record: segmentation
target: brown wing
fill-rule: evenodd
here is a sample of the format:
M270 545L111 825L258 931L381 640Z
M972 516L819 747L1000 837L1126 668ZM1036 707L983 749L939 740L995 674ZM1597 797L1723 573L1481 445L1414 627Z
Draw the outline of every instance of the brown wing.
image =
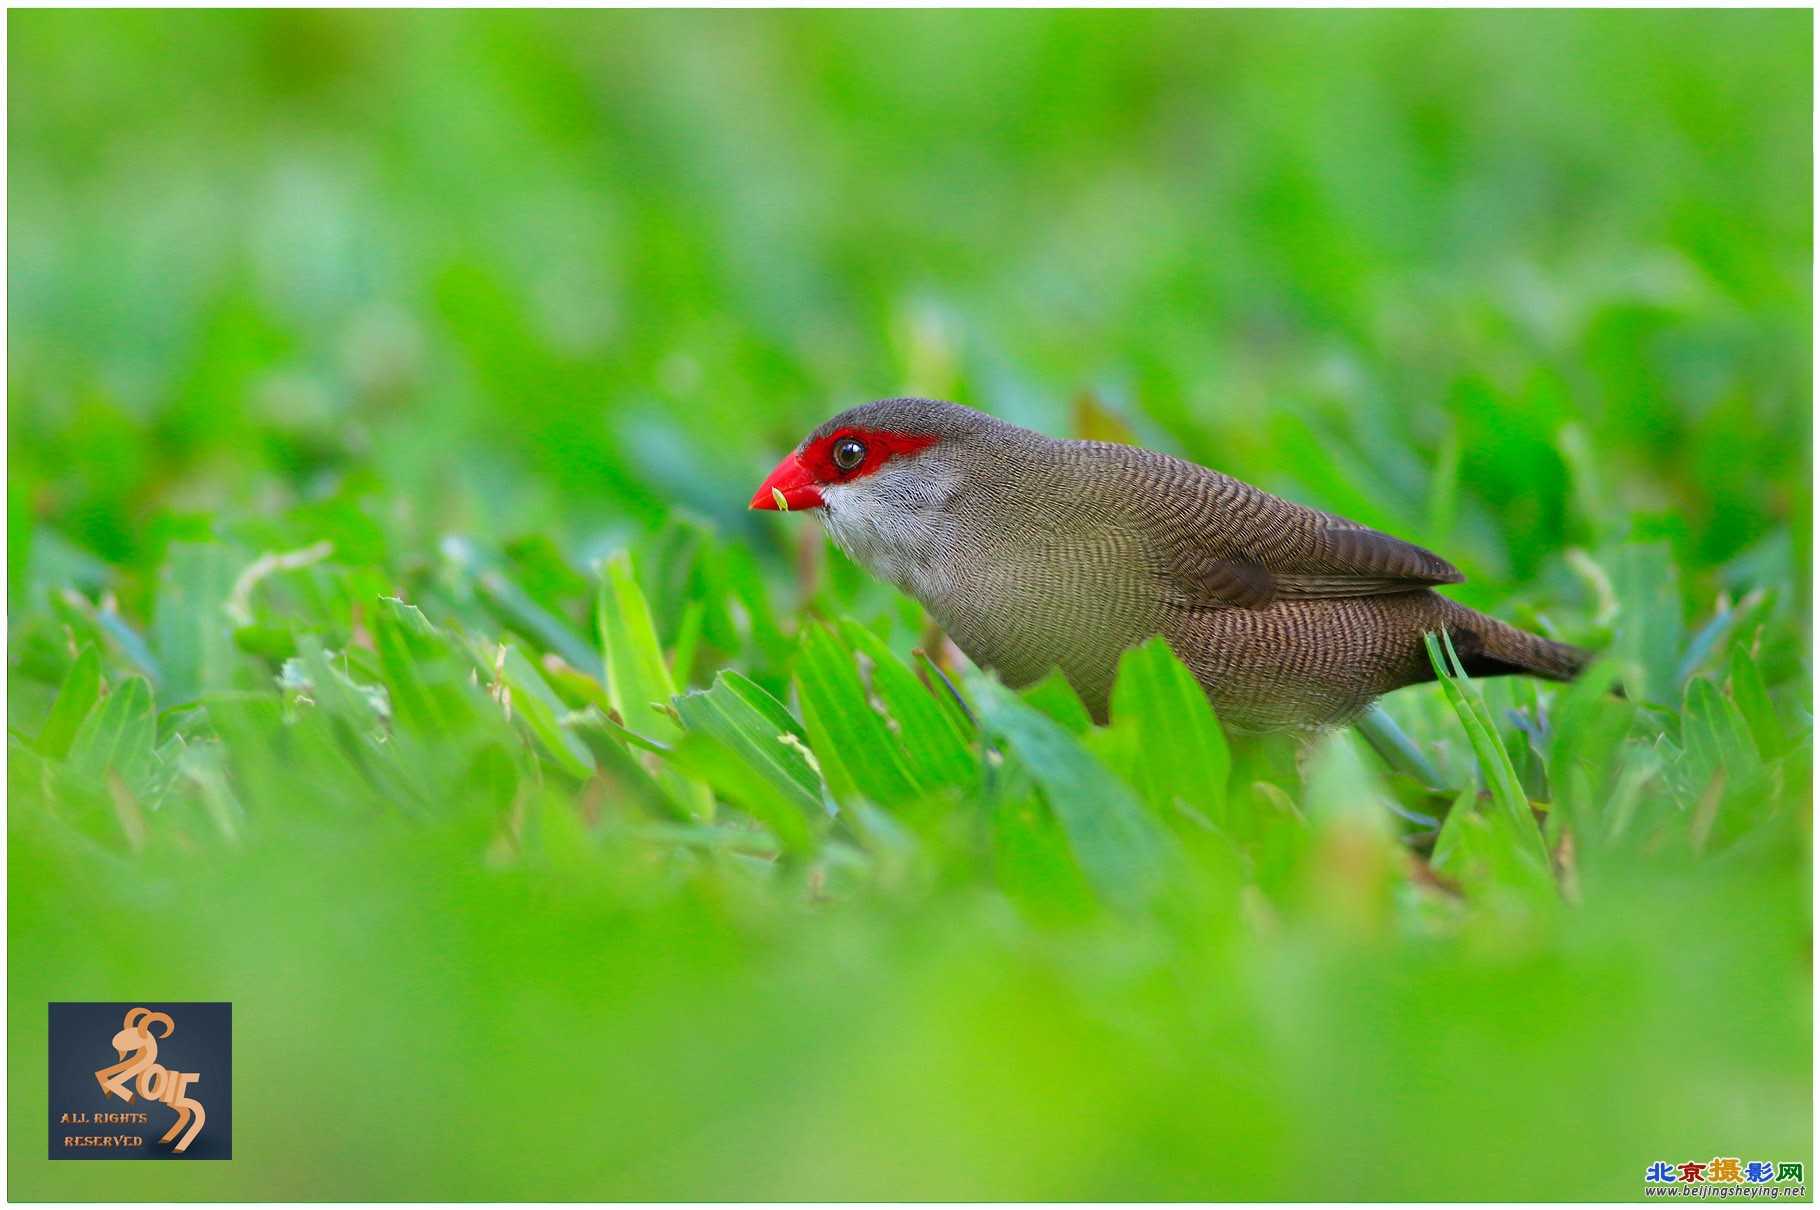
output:
M1276 497L1230 477L1178 459L1135 448L1092 443L1087 450L1119 468L1115 476L1094 476L1100 488L1132 493L1122 506L1137 513L1146 531L1159 537L1154 547L1162 573L1190 604L1261 609L1278 600L1308 600L1374 596L1463 581L1465 577L1447 561L1413 544L1347 520Z
M1308 600L1374 596L1463 581L1464 576L1444 560L1417 546L1378 531L1313 525L1301 536L1306 547L1276 559L1258 550L1232 550L1225 541L1175 545L1166 569L1191 602L1261 610L1277 600Z

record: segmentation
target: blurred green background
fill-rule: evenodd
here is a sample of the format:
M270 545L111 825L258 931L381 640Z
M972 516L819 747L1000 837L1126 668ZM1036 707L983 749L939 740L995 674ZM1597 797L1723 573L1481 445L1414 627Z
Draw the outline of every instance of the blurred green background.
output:
M1808 764L1811 544L1812 14L1801 12L34 13L9 13L9 1140L13 1197L1632 1198L1655 1159L1812 1159ZM516 641L553 685L549 718L518 719L542 744L606 686L595 627L595 561L628 547L677 689L734 667L796 710L803 619L857 617L901 655L921 636L916 612L821 548L804 520L745 513L752 486L811 425L853 403L902 392L956 399L1054 434L1109 433L1172 451L1437 549L1471 577L1451 596L1622 657L1634 705L1610 735L1612 802L1643 803L1566 898L1440 893L1399 864L1352 871L1319 822L1343 795L1272 757L1233 784L1298 821L1295 841L1238 840L1227 900L1139 922L1041 878L1017 885L1015 812L1000 811L994 861L906 807L906 844L828 845L797 867L620 825L615 794L494 720L408 732L396 667L362 673L400 595L455 643ZM156 996L236 1003L236 1159L220 1165L47 1164L41 1122L45 1001ZM127 721L126 684L154 691L142 758L94 756L101 714L58 719L88 648ZM390 693L391 747L308 728L337 674ZM1474 759L1437 686L1393 698L1392 712L1458 785ZM1687 773L1701 720L1737 716L1752 774ZM1486 691L1512 745L1543 700L1502 684ZM252 576L256 558L332 545Z

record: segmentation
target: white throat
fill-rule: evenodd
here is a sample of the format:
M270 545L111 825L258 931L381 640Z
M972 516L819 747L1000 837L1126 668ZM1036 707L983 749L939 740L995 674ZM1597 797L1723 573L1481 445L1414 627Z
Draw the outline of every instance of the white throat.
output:
M956 521L948 506L961 485L961 475L947 460L928 456L895 461L859 482L822 487L824 507L814 511L834 543L865 570L927 604L946 596L953 583L941 570L956 563L951 556L959 546Z

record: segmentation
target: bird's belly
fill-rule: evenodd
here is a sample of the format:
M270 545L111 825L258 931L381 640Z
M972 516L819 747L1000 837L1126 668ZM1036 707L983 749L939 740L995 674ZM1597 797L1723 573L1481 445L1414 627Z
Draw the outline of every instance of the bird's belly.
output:
M1097 721L1105 721L1120 654L1155 635L1162 634L1196 678L1222 721L1240 731L1323 729L1350 723L1381 694L1421 679L1426 663L1415 606L1434 597L1430 592L1333 601L1279 602L1260 610L1139 608L1114 584L1084 589L1071 582L1052 582L1015 591L998 586L1003 608L978 609L975 596L956 594L930 611L971 660L998 673L1013 688L1036 682L1055 668L1063 672Z
M1058 668L1067 678L1095 718L1103 721L1121 653L1164 630L1163 604L1153 591L1147 595L1155 604L1145 605L1144 587L1113 575L1096 575L1089 569L1112 561L1081 561L1071 566L1057 560L1054 574L1030 573L1030 563L996 563L970 569L945 596L925 602L938 623L972 661L994 671L1011 687L1028 686Z
M1350 723L1382 694L1419 680L1427 661L1420 639L1434 594L1425 591L1376 597L1275 603L1261 610L1185 610L1170 620L1167 632L1172 647L1196 676L1222 720L1241 730L1321 729Z

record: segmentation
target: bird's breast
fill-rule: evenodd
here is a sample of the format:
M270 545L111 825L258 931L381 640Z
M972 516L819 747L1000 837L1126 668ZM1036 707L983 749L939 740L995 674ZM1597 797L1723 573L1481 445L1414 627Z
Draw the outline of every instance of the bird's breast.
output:
M1164 601L1148 571L1148 555L1134 537L1109 528L1045 530L1029 526L1013 540L979 540L962 548L941 591L922 600L942 627L975 662L994 669L1012 686L1031 683L1058 667L1097 713L1110 690L1121 652L1164 629Z
M1156 572L1157 556L1141 529L1104 500L1096 484L1058 464L1022 463L990 468L961 491L951 482L937 491L928 479L887 483L862 492L834 486L823 493L828 506L818 512L836 546L866 570L919 600L965 654L1014 686L1029 684L1059 667L1096 714L1103 714L1121 652L1164 630L1167 602Z

